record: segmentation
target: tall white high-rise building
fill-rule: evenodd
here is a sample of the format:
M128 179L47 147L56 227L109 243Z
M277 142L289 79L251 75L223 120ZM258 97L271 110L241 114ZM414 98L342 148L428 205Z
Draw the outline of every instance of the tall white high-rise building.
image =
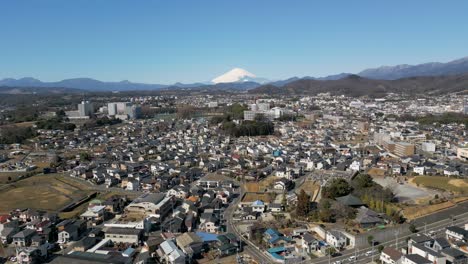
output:
M109 116L113 116L117 115L117 104L115 103L108 103L108 114Z
M111 116L121 119L134 119L138 118L141 114L141 107L134 105L130 102L111 102L113 103L108 103L108 115Z
M268 103L260 103L256 104L258 105L258 110L261 111L269 111L270 109L270 104Z
M124 115L127 113L127 109L132 107L133 104L130 102L111 102L113 103L108 103L108 114L109 116Z
M463 113L466 115L468 115L468 100L465 100L465 102L463 108Z
M94 109L93 104L88 101L83 101L79 104L78 105L78 110L79 116L83 117L92 115L94 111Z
M426 152L435 152L436 148L436 145L434 143L430 142L423 142L421 146L421 149Z

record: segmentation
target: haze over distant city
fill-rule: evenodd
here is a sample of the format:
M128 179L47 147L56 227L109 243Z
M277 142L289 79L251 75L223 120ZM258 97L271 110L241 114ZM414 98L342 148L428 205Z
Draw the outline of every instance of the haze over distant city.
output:
M450 6L441 1L360 1L356 2L328 1L321 3L310 1L163 1L134 3L130 1L82 1L76 2L48 0L44 1L13 1L0 3L0 26L2 34L0 45L0 79L11 78L33 77L45 81L57 81L68 78L87 77L107 81L119 81L127 79L135 82L168 84L178 82L188 83L209 81L234 68L242 68L260 77L277 80L298 76L325 76L343 72L356 73L366 68L405 63L416 64L434 61L446 62L466 56L466 48L468 44L468 18L465 13L468 7L467 1L451 1Z

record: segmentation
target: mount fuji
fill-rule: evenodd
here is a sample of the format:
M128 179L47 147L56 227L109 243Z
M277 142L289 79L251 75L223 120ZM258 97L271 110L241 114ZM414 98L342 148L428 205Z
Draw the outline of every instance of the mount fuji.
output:
M262 84L269 82L267 79L258 77L252 73L240 68L235 68L213 79L211 82L215 84L224 83L230 83L249 82L253 82L257 83Z

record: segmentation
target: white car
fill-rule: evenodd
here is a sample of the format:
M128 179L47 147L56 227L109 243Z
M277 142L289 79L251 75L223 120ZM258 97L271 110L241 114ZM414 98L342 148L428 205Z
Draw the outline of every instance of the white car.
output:
M357 257L356 256L352 256L348 258L349 261L353 261L357 260Z
M340 261L337 261L333 262L333 264L342 264L342 262Z
M375 252L373 251L367 251L365 254L365 256L370 256Z

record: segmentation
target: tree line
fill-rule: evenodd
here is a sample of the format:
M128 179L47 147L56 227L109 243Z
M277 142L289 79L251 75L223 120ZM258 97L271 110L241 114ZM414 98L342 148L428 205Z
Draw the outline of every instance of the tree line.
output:
M356 216L356 209L341 204L334 199L351 194L361 199L368 207L377 212L386 214L395 222L402 222L403 220L398 209L394 203L394 195L390 189L381 186L373 181L372 177L366 174L358 174L353 180L349 182L342 178L335 178L322 187L322 197L316 209L312 210L309 196L302 190L298 197L296 208L296 215L299 217L309 217L316 221L333 222L339 219L354 219Z

